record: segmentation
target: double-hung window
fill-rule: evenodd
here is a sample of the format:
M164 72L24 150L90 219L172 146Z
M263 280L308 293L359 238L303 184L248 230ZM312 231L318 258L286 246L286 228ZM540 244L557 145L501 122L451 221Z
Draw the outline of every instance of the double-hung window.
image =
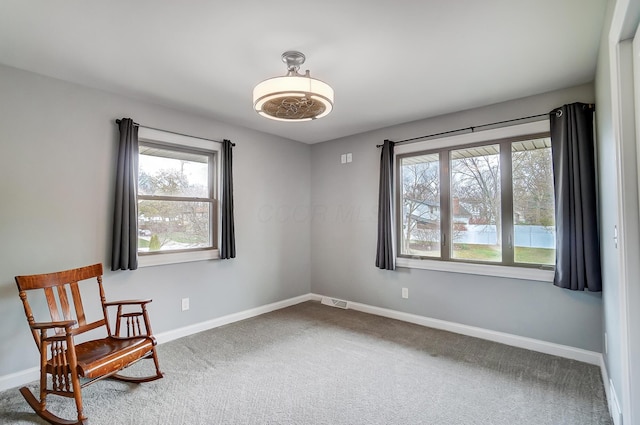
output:
M396 181L397 253L399 265L417 265L416 260L437 260L450 266L434 268L442 270L468 269L476 272L484 265L494 265L493 271L486 267L483 274L504 275L505 266L526 269L552 270L555 262L555 218L551 146L548 131L525 134L520 126L519 135L508 136L510 130L486 131L483 137L476 135L422 143L418 146L407 145L396 148ZM505 275L518 275L516 268ZM527 127L540 128L540 124Z
M138 252L141 266L217 258L218 200L218 148L217 143L197 138L141 128L139 136L138 205Z

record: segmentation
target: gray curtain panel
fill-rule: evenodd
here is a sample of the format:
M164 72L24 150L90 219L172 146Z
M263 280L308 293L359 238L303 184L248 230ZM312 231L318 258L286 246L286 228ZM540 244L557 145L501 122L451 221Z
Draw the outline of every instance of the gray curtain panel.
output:
M556 259L554 285L572 290L602 291L600 252L597 215L594 141L593 128L593 109L589 104L573 103L551 111L550 118L556 212Z
M222 144L222 212L221 222L222 225L220 259L225 259L236 258L234 218L233 183L233 170L232 151L233 145L230 141L225 139Z
M113 221L112 270L134 270L138 268L137 257L137 185L138 163L138 126L134 124L133 119L123 118L119 123L119 130L120 134L117 163L115 191L114 214Z
M376 267L388 270L395 270L395 264L393 232L393 179L394 143L385 139L381 152L379 187L378 216L378 232L376 262Z

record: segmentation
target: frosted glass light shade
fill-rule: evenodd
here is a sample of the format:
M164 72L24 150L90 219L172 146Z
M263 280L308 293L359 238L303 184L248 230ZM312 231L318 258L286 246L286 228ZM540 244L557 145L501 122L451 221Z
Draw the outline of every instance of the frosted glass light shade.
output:
M296 74L268 79L258 84L253 91L253 99L254 109L261 115L267 118L283 121L308 121L326 116L333 110L334 91L328 84L305 75Z

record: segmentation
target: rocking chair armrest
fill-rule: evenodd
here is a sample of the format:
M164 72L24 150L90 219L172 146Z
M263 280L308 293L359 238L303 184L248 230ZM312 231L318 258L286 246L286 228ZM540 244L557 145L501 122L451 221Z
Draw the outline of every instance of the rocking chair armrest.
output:
M76 345L75 344L72 338L69 342L67 339L67 335L61 335L53 334L55 335L47 336L41 339L41 341L50 343L56 341L63 341L67 342L71 344L70 347L74 347Z
M37 322L30 325L31 329L36 330L48 329L57 328L64 328L68 331L71 327L77 324L77 320L63 320L65 321L43 322Z
M130 305L143 305L151 302L153 300L149 299L141 299L137 300L126 300L107 302L103 303L103 305L107 307L111 306Z

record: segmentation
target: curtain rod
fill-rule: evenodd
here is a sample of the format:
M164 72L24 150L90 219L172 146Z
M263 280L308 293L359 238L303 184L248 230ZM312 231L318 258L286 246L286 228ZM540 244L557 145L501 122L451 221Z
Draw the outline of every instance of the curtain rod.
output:
M217 140L205 138L197 136L190 135L173 131L166 130L152 127L145 126L135 122L132 125L145 128L174 134L189 137L193 137L201 139L218 143L222 143L223 142ZM121 119L116 119L115 123L120 125ZM236 145L235 143L231 143L231 146L235 147Z
M465 131L469 130L473 133L476 129L501 124L535 118L546 117L550 114L549 113L545 113L507 120L475 126L472 126L433 134L416 137L402 140L394 143L395 145L415 142L420 140L427 139L432 137ZM585 106L591 109L595 109L595 104L586 104ZM382 143L375 146L378 147L383 147ZM557 108L551 112L555 111L562 112Z

